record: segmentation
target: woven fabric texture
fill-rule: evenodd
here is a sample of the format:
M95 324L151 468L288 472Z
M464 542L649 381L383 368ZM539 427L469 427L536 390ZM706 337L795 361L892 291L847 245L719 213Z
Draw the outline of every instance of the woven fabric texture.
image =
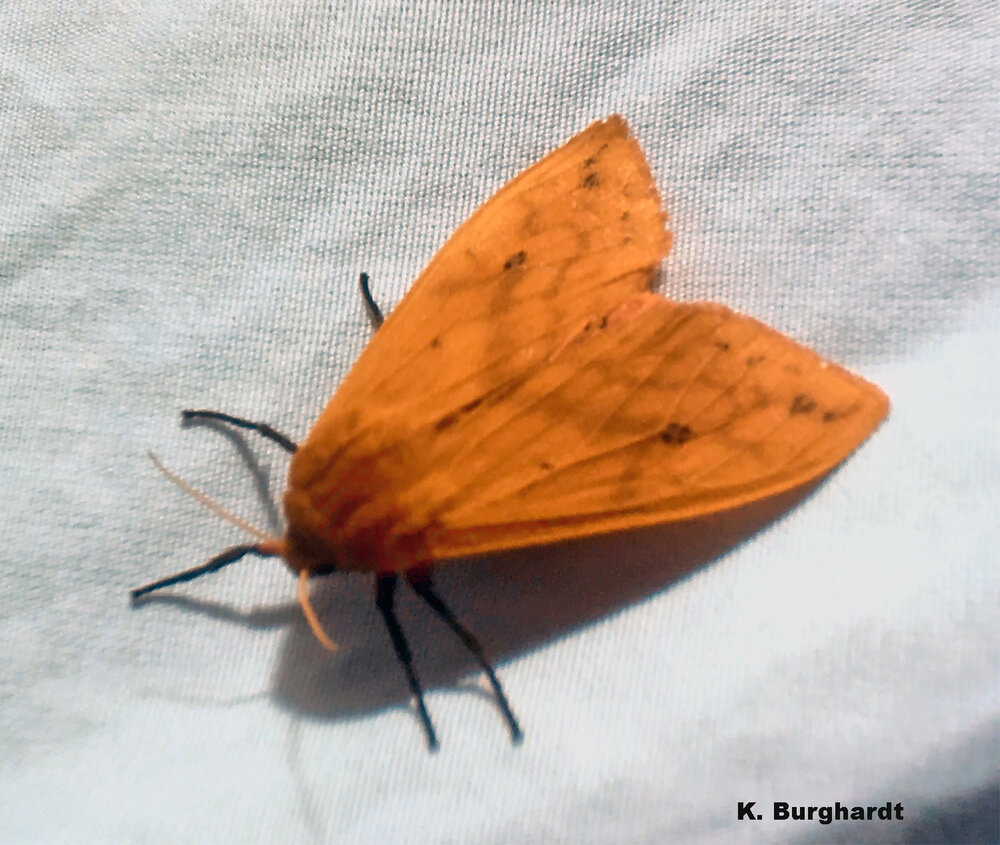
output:
M1000 253L1000 42L995 4L984 2L727 2L723 0L556 2L94 2L0 6L0 481L5 497L0 558L0 842L666 843L995 841L998 834L998 584ZM252 559L132 610L127 589L197 563L242 538L169 485L144 456L148 449L235 511L276 530L286 459L272 444L177 424L181 407L207 407L266 421L300 440L369 337L355 279L367 270L379 301L391 308L447 235L509 177L598 118L624 114L643 146L671 217L675 248L663 266L663 290L675 298L718 301L759 318L882 385L893 401L889 419L846 465L788 515L733 545L667 532L645 532L441 569L438 587L491 650L527 740L513 749L467 654L412 595L400 601L443 749L428 755L365 577L332 577L314 588L314 600L342 652L325 655L300 617L289 572L273 561ZM904 820L825 824L772 820L772 801L803 805L902 803ZM738 821L738 801L755 801L763 821Z

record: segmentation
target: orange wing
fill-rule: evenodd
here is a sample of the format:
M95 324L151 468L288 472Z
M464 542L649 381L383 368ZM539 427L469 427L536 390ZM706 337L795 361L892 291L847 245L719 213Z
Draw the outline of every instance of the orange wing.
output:
M335 557L341 569L403 570L420 563L689 518L733 507L808 483L841 462L875 427L889 407L881 390L749 318L711 304L682 304L645 292L668 242L654 189L640 152L619 118L596 124L511 182L456 232L374 338L293 459L286 498L290 554L306 569Z
M309 439L342 438L358 416L367 418L433 395L450 398L474 395L511 377L522 364L510 359L527 348L542 356L557 342L559 326L576 316L602 312L637 291L648 290L671 243L656 189L641 150L621 117L615 116L593 125L519 175L502 188L452 235L376 333L314 426Z
M432 518L428 546L434 559L530 545L706 515L793 489L826 473L846 458L885 416L889 402L879 389L752 319L713 304L680 304L642 293L580 329L556 355L530 373L502 400L455 411L409 435L425 458L428 475L410 489L406 500L415 502L437 489L439 505Z

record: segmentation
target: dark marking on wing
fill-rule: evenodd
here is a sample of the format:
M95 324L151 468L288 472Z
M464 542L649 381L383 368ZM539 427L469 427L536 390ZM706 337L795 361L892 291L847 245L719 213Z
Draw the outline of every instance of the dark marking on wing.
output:
M440 336L436 336L431 339L430 344L430 348L440 348L441 344Z
M673 445L681 445L691 439L693 434L689 426L672 422L659 434L660 439L665 443Z
M806 394L797 394L794 398L789 409L789 413L793 415L811 413L816 407L816 401Z
M502 402L518 389L517 382L500 386L467 402L454 411L448 413L437 420L434 424L435 431L442 432L453 426L460 421L462 417L474 411L485 403L494 406Z
M516 381L512 381L495 388L486 394L483 398L488 401L491 406L495 406L503 402L518 390L520 384Z
M755 366L761 363L765 360L765 355L754 355L747 357L746 362L747 366Z
M828 410L823 413L822 420L825 423L833 422L850 416L858 410L859 404L855 403L845 409L839 410Z
M503 266L505 271L522 266L525 262L527 257L525 251L521 250L510 256L505 262Z
M601 180L597 173L593 172L589 172L584 178L581 184L581 187L587 189L592 189L600 185Z
M717 348L723 351L728 351L730 348L730 343L723 341L716 341L714 345Z
M439 432L446 430L455 424L459 418L459 413L455 412L444 415L434 425L434 429Z
M584 160L583 164L585 168L589 168L596 164L603 152L608 148L608 144L606 142L601 144L601 145L595 153Z

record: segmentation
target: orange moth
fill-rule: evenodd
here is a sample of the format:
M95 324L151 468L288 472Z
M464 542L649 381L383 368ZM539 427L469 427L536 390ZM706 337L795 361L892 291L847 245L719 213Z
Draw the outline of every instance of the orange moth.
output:
M307 578L339 571L373 572L377 603L412 693L431 749L438 743L392 599L400 574L462 640L486 672L515 743L522 733L493 670L475 637L456 620L431 586L431 568L451 559L694 518L737 507L799 487L833 470L870 434L888 411L887 397L876 387L747 316L713 303L679 303L650 292L671 240L647 163L621 116L596 123L513 179L464 223L440 250L384 323L362 275L362 293L377 331L300 446L263 424L209 411L184 411L186 417L207 417L257 431L293 453L284 500L286 531L278 538L236 521L259 541L230 548L203 565L136 589L132 598L221 568L248 554L281 557L299 577L300 604L318 640L333 649L309 602ZM167 471L185 490L206 499Z

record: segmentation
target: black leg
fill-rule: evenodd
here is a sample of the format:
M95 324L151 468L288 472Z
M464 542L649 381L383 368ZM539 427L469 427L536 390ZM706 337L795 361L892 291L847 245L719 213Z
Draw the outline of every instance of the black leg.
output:
M420 716L427 738L429 748L432 752L438 750L439 744L425 704L422 689L412 664L412 655L405 636L394 611L394 593L398 578L396 574L376 575L376 604L383 617L397 657L403 668L412 694L416 697Z
M466 647L475 657L487 675L494 692L498 704L509 727L513 744L519 744L523 738L523 733L511 709L494 670L488 661L480 644L473 634L459 622L433 589L429 575L423 571L414 571L407 574L411 587L457 635Z
M255 422L216 411L187 409L180 412L184 421L196 419L208 419L225 422L238 427L255 431L262 436L276 443L291 454L297 450L297 445L290 439L267 424Z
M130 591L131 598L135 600L148 593L172 585L192 580L203 575L216 571L243 558L246 554L255 554L261 556L270 556L264 554L256 544L233 546L220 553L204 564L164 578Z
M369 319L372 325L373 329L377 330L384 321L384 317L379 307L372 296L369 285L369 278L367 273L361 273L359 279L359 285Z

